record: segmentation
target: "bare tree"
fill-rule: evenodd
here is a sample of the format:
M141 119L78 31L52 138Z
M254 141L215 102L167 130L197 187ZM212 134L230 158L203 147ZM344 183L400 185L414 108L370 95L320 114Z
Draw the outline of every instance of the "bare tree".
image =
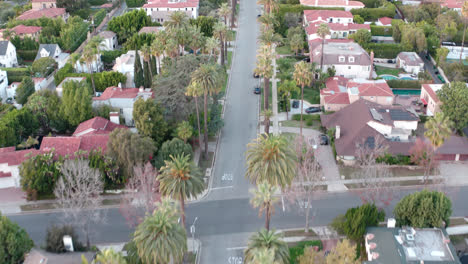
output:
M159 191L159 183L156 179L158 172L149 162L144 165L138 165L134 167L134 173L133 175L126 184L125 193L120 206L120 210L122 214L126 219L127 223L130 227L134 227L140 223L141 223L144 217L147 213L151 214L156 207L156 202L160 200L161 197Z
M288 200L297 205L299 209L304 211L306 219L305 220L305 232L309 232L311 204L313 196L319 193L320 187L320 183L322 179L322 169L316 158L317 151L311 146L312 138L304 138L310 144L302 144L303 137L297 136L295 140L295 147L298 160L297 165L297 174L293 181L292 185L285 192Z
M419 138L418 138L415 143L413 147L410 149L411 161L419 166L423 167L424 171L424 183L427 184L431 173L435 173L438 167L438 163L436 159L436 155L434 149L431 144Z
M90 168L87 160L79 159L75 160L66 160L63 164L61 169L62 173L62 177L57 181L54 193L57 198L58 206L63 210L65 218L70 221L75 225L82 229L86 236L87 247L90 248L89 229L91 224L104 221L105 217L103 210L99 209L102 199L100 195L103 191L103 187L102 176L98 170Z
M363 203L374 203L378 208L386 209L394 198L395 194L392 181L384 180L393 177L392 173L386 165L376 162L377 158L385 155L388 147L385 143L384 139L380 135L372 138L368 138L357 144L356 153L356 161L359 168L351 177L360 180L358 193Z

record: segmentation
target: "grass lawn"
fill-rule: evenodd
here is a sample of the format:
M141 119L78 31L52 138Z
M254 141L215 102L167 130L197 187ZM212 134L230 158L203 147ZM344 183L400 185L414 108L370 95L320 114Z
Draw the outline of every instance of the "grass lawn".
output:
M375 70L377 74L378 75L387 74L391 75L398 76L398 75L401 71L400 69L390 68L379 66L375 66Z
M261 95L260 101L261 99L261 108L260 112L263 111L264 107L264 91L263 82L261 85L261 93L260 97ZM272 85L270 81L270 85L269 100L269 109L273 109L271 108L272 104ZM252 89L254 88L253 86Z
M233 37L233 40L237 39L236 38L237 31L231 30L230 31Z
M232 51L228 51L227 58L228 62L227 64L229 69L231 68L232 58Z
M402 167L393 167L389 169L392 173L393 177L401 177L416 176L420 176L424 175L424 171L421 169L415 169L413 170ZM360 169L355 167L340 165L339 166L339 174L345 176L345 179L354 179L353 174L357 173Z
M290 120L285 120L287 121L282 121L280 122L283 127L300 127L300 121ZM318 130L320 129L321 123L317 121L313 121L312 125L309 126L308 124L309 123L304 120L303 121L303 127L306 128L312 128ZM305 115L307 115L306 113Z
M312 104L319 104L320 102L320 93L318 89L306 87L304 89L304 100ZM293 93L292 95L292 99L300 99L301 96L299 91L299 93Z
M293 54L293 52L290 47L289 44L285 44L285 45L277 47L276 46L276 51L278 54L285 55Z

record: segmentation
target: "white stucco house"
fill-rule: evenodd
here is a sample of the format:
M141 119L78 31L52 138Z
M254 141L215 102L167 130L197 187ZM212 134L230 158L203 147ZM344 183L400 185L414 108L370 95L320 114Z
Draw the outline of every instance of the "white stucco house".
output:
M353 9L355 9L364 8L365 6L362 2L358 1L342 0L300 0L300 4L306 6L318 7L325 8L344 8L345 11L349 11Z
M35 60L37 60L41 58L48 57L52 58L56 61L58 65L58 69L62 68L67 62L69 58L69 53L63 53L61 49L58 44L40 44Z
M118 45L117 37L116 33L115 33L111 31L102 31L97 35L103 38L100 49L103 50L108 51L116 49L116 48Z
M33 77L32 79L34 83L35 87L35 91L37 91L45 89L47 86L47 80L46 78L38 77Z
M98 53L95 57L95 59L90 63L91 71L90 71L86 62L82 61L82 59L77 60L74 67L76 72L81 73L89 73L92 71L93 72L101 72L103 69L103 64L101 58L101 57Z
M120 57L116 58L116 61L114 66L113 67L113 71L119 72L123 74L127 77L127 81L126 82L125 87L133 87L135 86L134 81L134 66L136 53L135 50L131 50L126 53L127 54L122 54ZM143 66L143 57L140 51L139 50L140 60L140 61Z
M151 17L153 22L154 21L158 22L162 24L163 22L168 20L172 12L178 11L183 12L187 14L189 18L197 18L199 9L199 0L149 0L147 4L143 5L142 9L146 11L147 15Z
M15 46L9 41L0 41L0 66L3 67L9 68L10 67L14 67L18 66L18 64Z
M413 52L400 52L397 57L396 60L397 67L402 68L403 68L405 72L416 74L417 74L422 71L424 71L424 63L417 53Z
M5 100L9 97L8 94L8 81L7 72L2 70L0 70L0 92L1 102L5 102Z
M139 98L148 99L153 97L153 93L152 89L136 88L109 87L98 97L93 97L92 102L92 107L97 107L101 105L107 105L116 108L120 109L120 115L124 117L126 126L134 126L133 115L133 105L135 101Z
M320 25L326 23L329 27L331 33L324 38L331 39L345 39L349 37L349 35L354 33L360 29L364 29L370 32L370 25L366 24L355 24L353 21L353 17L352 13L348 11L336 10L304 10L304 28L306 32L308 40L320 38L317 34L317 30Z

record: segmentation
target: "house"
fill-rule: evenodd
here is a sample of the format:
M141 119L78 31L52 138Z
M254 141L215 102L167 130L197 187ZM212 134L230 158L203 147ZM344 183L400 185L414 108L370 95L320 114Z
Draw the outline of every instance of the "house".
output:
M85 81L86 79L86 77L67 77L56 87L56 91L58 95L58 96L62 97L63 93L63 85L68 82L73 81L78 82Z
M144 27L140 29L139 34L155 34L159 31L165 29L162 27L151 26L147 27Z
M7 72L2 70L0 70L0 102L5 102L5 100L9 97L8 94L8 81Z
M353 17L352 13L348 11L336 10L304 10L304 25L307 26L311 23L339 23L337 24L353 23Z
M123 54L117 58L116 59L115 65L113 67L113 71L119 72L126 75L127 79L125 86L128 87L133 87L135 86L134 81L134 72L135 54L136 56L135 50L131 50L124 54ZM140 59L143 66L143 57L141 53L141 51L139 51Z
M366 231L365 239L365 248L367 253L368 261L362 263L371 264L389 263L396 264L418 263L445 264L460 264L455 248L452 244L446 230L441 228L427 228L397 227L388 223L388 227L368 227ZM388 221L395 221L393 218Z
M15 19L20 20L25 20L38 19L43 17L55 19L53 18L61 18L65 21L68 19L69 15L66 11L66 9L64 8L49 8L45 9L35 10L34 9L26 11Z
M357 1L341 0L300 0L300 4L305 6L309 6L327 8L344 8L346 12L347 11L354 9L364 8L366 6L361 2Z
M383 18L379 18L377 22L375 24L378 26L392 26L392 18L386 17L381 17Z
M436 157L438 160L451 161L468 161L468 138L465 136L459 136L454 134L444 141L443 145L436 149Z
M356 31L360 29L364 29L370 32L370 25L366 24L342 23L328 23L329 29L331 33L324 37L327 39L346 39L352 34L356 33ZM318 27L324 22L317 22L313 23L310 23L305 29L307 35L309 40L317 39L321 37L317 33Z
M462 8L463 6L464 0L442 0L440 3L441 7L444 8L450 9L456 11L461 15Z
M32 26L18 25L8 30L12 33L13 36L17 36L21 39L25 38L23 37L28 37L37 41L39 37L42 27L36 26ZM0 32L2 32L1 40L8 40L9 38L10 37L5 37L3 32L7 29L2 29Z
M420 98L422 102L426 108L426 113L424 113L428 116L432 116L436 113L441 111L440 107L441 103L437 95L437 91L441 89L443 85L444 84L422 84Z
M20 181L19 166L27 159L34 156L52 151L56 155L72 157L78 151L83 151L88 152L94 150L106 151L109 138L109 133L113 130L119 128L126 128L118 124L107 122L99 117L84 122L79 125L73 136L44 137L39 150L35 149L31 149L15 151L15 147L10 147L0 148L0 188L20 187Z
M383 105L392 105L395 97L392 91L384 79L376 80L356 79L352 80L339 76L329 78L326 82L326 88L320 90L320 105L323 106L326 111L337 111L354 102L362 98L363 99Z
M53 8L57 8L56 4L56 0L32 0L32 10L37 10Z
M349 35L355 33L359 29L367 29L370 33L370 25L362 24L354 24L353 20L353 16L351 12L347 11L337 10L304 10L304 25L309 41L321 37L317 35L317 30L320 24L327 23L330 29L330 34L325 37L328 39L343 39L348 38Z
M45 89L47 85L47 81L46 78L38 77L33 77L32 79L34 83L35 87L35 91L37 91Z
M397 68L403 68L406 72L410 73L417 74L422 71L424 71L424 63L417 53L413 52L400 52L397 56L396 60L396 64Z
M359 144L367 144L371 146L375 143L377 137L382 138L389 154L395 155L400 154L405 155L409 155L409 150L414 144L412 136L412 131L417 129L419 118L417 114L413 109L400 106L381 105L363 99L359 99L353 103L332 114L324 115L320 115L321 119L322 125L328 129L335 129L335 146L337 155L337 159L341 160L345 163L350 164L354 163L356 150Z
M170 18L171 13L178 11L186 13L188 17L194 19L198 17L199 5L199 0L149 0L147 4L143 5L143 10L153 19L151 20L157 22L162 23Z
M92 101L92 107L97 107L101 105L108 105L108 106L120 109L120 114L124 117L126 126L134 126L133 115L133 105L136 100L140 97L144 99L152 98L153 94L152 89L136 88L107 87L100 97L93 97Z
M335 76L340 76L348 78L360 78L362 79L369 78L372 71L372 63L373 59L369 55L360 45L348 39L331 39L325 41L323 52L323 71L334 67L336 71ZM309 41L310 58L311 62L315 62L320 64L321 60L322 46L322 39L317 39Z
M18 64L15 46L9 41L4 40L6 41L0 41L0 67L5 67L7 68L14 67L18 66Z
M115 33L111 31L103 31L98 34L98 35L103 38L103 41L101 43L101 48L99 49L107 51L113 50L118 46L117 37L116 33Z
M63 67L67 62L69 57L69 53L63 53L61 49L58 44L40 44L35 60L37 60L41 58L48 57L52 58L57 62L58 66L59 69Z
M462 60L466 60L468 57L468 49L465 45L465 47L459 46L454 46L442 45L443 48L447 48L449 51L446 58L447 61L459 61L461 55ZM462 52L463 50L463 54Z
M103 68L103 63L99 54L97 54L96 53L95 58L89 65L91 69L88 69L88 65L86 61L83 61L80 59L75 62L74 68L77 73L90 73L91 71L94 72L101 72Z

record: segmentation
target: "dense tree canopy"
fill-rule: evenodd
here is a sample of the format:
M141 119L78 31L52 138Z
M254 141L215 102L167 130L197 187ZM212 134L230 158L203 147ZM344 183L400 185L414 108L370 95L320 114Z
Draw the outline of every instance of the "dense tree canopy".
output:
M31 112L28 108L24 108L20 110L15 109L5 114L0 120L0 146L4 147L9 146L14 146L20 143L24 140L36 133L39 126L37 119Z
M54 161L54 156L53 152L38 155L30 158L21 164L20 168L21 182L22 189L30 194L32 190L38 195L46 195L52 193L56 182L61 174L60 169L62 162L60 161Z
M46 77L55 70L55 69L57 65L56 61L52 58L50 57L45 57L34 61L32 65L32 71L42 77Z
M438 91L438 96L442 103L441 109L444 113L450 120L454 122L455 127L459 132L468 125L468 89L465 83L461 82L452 82L454 83L444 85L441 90Z
M63 90L62 105L60 111L66 121L72 126L76 126L82 122L91 118L93 115L91 104L92 104L92 91L90 86L85 82L81 82L72 81L66 82L63 86Z
M422 191L407 195L395 206L394 213L398 226L411 226L416 228L433 227L441 227L448 226L452 212L452 204L450 199L442 192L424 190Z
M25 106L28 109L33 113L38 120L42 130L43 134L48 133L51 131L64 132L68 125L64 119L60 112L61 103L61 99L55 91L46 90L42 90L35 93L29 97L28 101Z
M117 34L119 42L123 43L129 38L139 31L143 27L152 25L151 18L147 15L145 11L141 9L142 10L135 10L128 12L123 15L115 17L110 20L108 24L109 29Z
M0 237L3 239L0 239L0 263L11 264L23 263L24 258L26 253L30 251L33 246L33 241L29 237L25 230L5 216L0 215Z
M169 160L171 155L175 157L179 155L185 155L183 156L189 155L191 160L193 155L193 151L191 146L188 144L184 143L181 139L175 138L171 139L173 140L169 140L163 143L160 150L159 149L158 154L156 158L156 168L160 168L164 165L164 161Z
M31 77L24 77L16 92L16 101L20 104L25 104L30 96L34 93L35 89L35 86L33 81Z
M167 124L163 116L163 111L160 105L157 104L154 100L150 99L144 100L143 98L139 98L134 104L133 113L133 118L135 122L135 125L139 133L144 136L151 137L154 141L156 146L159 147L164 140L168 129Z

